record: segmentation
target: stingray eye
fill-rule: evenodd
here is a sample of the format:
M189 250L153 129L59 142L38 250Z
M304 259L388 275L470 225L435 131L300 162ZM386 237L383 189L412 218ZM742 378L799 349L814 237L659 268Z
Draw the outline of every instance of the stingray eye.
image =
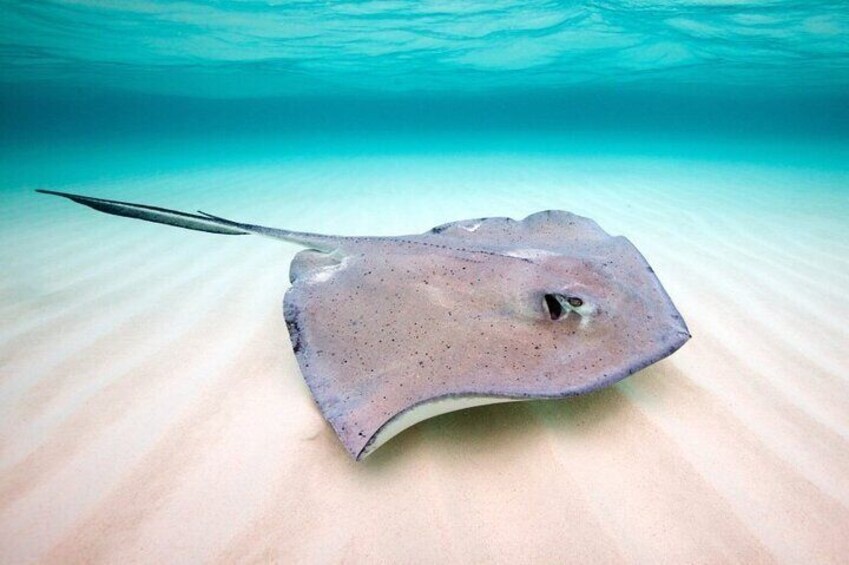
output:
M594 307L583 299L577 296L554 293L543 294L543 301L544 307L551 319L555 321L564 318L572 312L582 317L591 315L596 312Z

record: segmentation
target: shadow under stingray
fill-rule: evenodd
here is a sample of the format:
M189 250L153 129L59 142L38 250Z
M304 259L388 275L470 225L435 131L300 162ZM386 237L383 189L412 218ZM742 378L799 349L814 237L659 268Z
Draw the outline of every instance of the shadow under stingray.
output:
M665 360L641 371L610 387L589 393L561 399L531 400L481 406L448 413L426 420L402 432L359 464L370 473L378 473L399 464L415 451L424 449L445 454L445 459L467 460L495 453L514 459L532 451L534 438L551 434L565 441L571 436L590 436L610 428L609 424L621 416L631 402L625 390L639 388L646 394L667 396L673 391L659 383L671 378L681 378L681 372L672 361Z

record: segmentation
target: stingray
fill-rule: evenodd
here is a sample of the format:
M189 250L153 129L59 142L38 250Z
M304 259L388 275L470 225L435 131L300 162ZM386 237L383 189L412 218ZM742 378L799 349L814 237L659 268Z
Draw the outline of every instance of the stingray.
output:
M450 222L422 234L392 237L345 237L292 231L241 223L200 212L193 214L150 206L43 190L106 213L211 233L233 235L257 234L305 246L292 260L283 310L294 354L317 406L352 457L362 459L399 432L427 418L466 407L517 400L560 398L604 388L673 353L691 337L687 326L647 261L627 238L609 236L595 221L568 212L551 210L533 214L520 221L499 217Z

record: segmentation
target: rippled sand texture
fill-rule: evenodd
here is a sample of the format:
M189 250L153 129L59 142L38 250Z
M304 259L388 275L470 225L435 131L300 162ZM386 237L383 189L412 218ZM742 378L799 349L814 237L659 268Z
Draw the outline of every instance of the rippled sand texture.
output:
M358 234L413 233L450 220L487 215L523 216L539 209L562 208L595 218L609 232L627 235L646 255L690 325L694 338L677 354L607 390L570 400L495 405L442 416L407 430L360 464L351 461L313 404L296 366L282 319L281 300L295 247L264 239L197 234L105 216L22 190L3 195L0 258L0 562L368 561L375 562L493 561L839 562L849 555L849 367L849 173L811 168L650 159L571 159L502 154L460 157L339 157L195 170L48 187L147 202L300 229Z

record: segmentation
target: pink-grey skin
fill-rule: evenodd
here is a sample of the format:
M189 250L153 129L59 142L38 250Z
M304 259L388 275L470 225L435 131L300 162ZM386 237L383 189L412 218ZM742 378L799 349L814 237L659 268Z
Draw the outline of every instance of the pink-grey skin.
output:
M293 232L234 222L201 213L194 215L160 208L42 190L105 212L202 231L231 234L255 233L293 242L310 248L297 254L290 267L291 288L285 294L284 314L298 364L318 406L350 454L357 460L369 453L380 431L413 410L447 399L526 399L561 398L606 387L673 353L691 337L686 325L644 257L625 237L611 237L592 220L562 211L542 211L517 222L506 217L451 222L423 234L397 237L345 237Z

